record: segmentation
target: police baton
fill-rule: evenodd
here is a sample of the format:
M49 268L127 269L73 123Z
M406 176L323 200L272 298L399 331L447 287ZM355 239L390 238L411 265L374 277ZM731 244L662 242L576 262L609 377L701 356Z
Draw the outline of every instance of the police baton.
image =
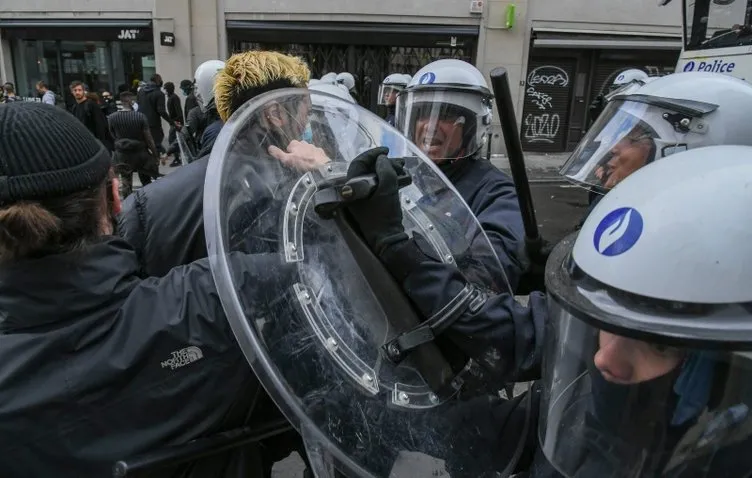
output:
M533 265L544 266L546 258L544 253L542 253L544 242L539 232L531 191L526 169L509 82L509 76L505 67L497 67L491 71L490 76L493 91L499 116L511 172L517 195L525 232L526 249ZM530 289L542 289L542 277L537 280L538 284Z

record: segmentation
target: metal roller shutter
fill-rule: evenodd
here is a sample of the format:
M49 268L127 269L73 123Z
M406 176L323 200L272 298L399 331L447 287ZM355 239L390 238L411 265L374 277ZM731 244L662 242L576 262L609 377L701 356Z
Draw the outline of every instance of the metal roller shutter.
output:
M535 59L529 62L525 88L525 96L521 129L521 139L524 149L528 151L545 152L560 152L565 150L569 126L569 118L575 73L576 60L572 58L558 58L552 57Z

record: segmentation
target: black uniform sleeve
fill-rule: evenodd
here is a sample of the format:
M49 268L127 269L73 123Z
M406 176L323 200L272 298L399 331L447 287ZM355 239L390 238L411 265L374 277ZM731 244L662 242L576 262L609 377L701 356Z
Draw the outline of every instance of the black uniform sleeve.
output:
M487 236L496 254L513 291L517 288L520 278L528 266L525 248L525 236L519 204L512 180L500 180L496 179L486 184L480 194L476 194L472 200L470 206Z
M519 305L511 294L503 293L486 297L484 302L476 301L475 306L466 308L445 332L464 353L475 360L500 384L515 381L525 381L540 378L540 365L546 316L546 301L544 295L538 293L530 294L528 306ZM417 241L412 239L393 247L382 255L382 259L389 270L402 284L403 288L412 301L426 318L434 317L465 290L469 284L467 280L454 265L439 262L424 252Z

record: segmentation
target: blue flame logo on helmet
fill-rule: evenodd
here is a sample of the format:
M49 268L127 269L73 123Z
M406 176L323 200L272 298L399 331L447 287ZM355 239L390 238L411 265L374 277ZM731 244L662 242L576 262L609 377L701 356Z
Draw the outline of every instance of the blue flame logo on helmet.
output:
M642 216L635 208L623 207L613 211L604 217L596 228L593 240L595 248L599 253L605 256L611 257L620 255L630 250L637 242L642 235L644 224Z
M432 72L427 72L422 75L419 80L419 84L423 85L428 84L432 84L434 83L436 79L436 75Z

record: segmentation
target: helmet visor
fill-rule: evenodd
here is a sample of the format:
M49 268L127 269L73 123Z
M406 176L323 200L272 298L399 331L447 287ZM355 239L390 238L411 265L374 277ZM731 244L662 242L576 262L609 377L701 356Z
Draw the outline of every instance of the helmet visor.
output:
M549 296L549 318L546 343L539 437L542 449L550 463L565 477L588 476L630 477L657 476L688 477L744 477L752 468L752 412L751 361L749 354L673 346L627 337L598 328L585 318Z
M396 105L397 99L398 94L405 88L398 85L389 85L381 84L378 95L378 105L392 106Z
M481 118L489 118L490 106L476 93L453 91L422 90L403 92L398 99L397 128L432 160L439 163L473 155L482 145L479 136L478 123Z
M674 128L664 115L670 116L675 113L654 105L625 100L612 100L606 107L560 171L565 178L575 183L603 192L609 190L635 171L655 160L686 148L684 138L686 134Z

